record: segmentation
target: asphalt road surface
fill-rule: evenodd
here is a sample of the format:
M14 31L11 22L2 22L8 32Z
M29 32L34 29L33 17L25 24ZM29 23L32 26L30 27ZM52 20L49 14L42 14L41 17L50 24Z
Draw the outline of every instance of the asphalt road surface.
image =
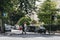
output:
M21 34L21 32L17 31L11 31L13 32L9 32L5 34L0 34L0 40L60 40L60 35L55 35L58 33L49 35L47 34L42 34L31 32L27 32L27 34ZM60 33L59 32L59 34L60 34Z

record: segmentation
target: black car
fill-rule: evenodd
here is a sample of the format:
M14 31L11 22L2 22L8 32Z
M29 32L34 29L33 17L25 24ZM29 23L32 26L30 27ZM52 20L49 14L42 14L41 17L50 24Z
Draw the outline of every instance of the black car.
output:
M35 32L36 26L28 26L27 29L28 32Z
M27 29L28 32L32 32L39 33L44 33L45 35L46 31L46 28L42 26L38 27L39 26L28 26Z
M46 28L45 27L41 27L41 26L37 28L36 31L36 32L40 33L44 33L45 35L46 31Z

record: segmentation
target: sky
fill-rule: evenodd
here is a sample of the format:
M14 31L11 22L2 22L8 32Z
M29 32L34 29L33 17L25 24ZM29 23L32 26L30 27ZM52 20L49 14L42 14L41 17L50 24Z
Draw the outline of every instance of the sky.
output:
M36 1L36 6L39 7L43 2L44 1L46 0L40 0L40 2ZM60 8L60 0L51 0L54 1L57 3L57 8Z

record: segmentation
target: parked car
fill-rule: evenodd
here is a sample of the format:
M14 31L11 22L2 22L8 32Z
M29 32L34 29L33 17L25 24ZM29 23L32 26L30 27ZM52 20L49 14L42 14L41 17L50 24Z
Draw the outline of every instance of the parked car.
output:
M37 33L35 32L40 33L44 33L45 34L46 32L46 28L42 26L38 27L40 26L28 26L27 28L28 32L33 32Z
M36 31L36 32L40 33L44 33L45 35L46 31L46 28L42 26L41 26L37 28Z
M16 29L16 27L11 25L5 24L5 31L7 32L11 32L11 29Z
M18 29L19 31L20 26L16 24L15 26L17 31Z
M35 32L35 26L28 26L27 29L28 32Z
M9 31L10 33L11 29L11 25L5 24L5 31L8 32Z

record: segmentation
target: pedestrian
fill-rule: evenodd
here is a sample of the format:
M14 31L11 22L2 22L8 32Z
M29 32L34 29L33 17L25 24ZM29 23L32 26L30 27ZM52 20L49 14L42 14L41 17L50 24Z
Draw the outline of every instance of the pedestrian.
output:
M26 35L27 26L25 21L22 25L22 33L23 35L23 31Z

